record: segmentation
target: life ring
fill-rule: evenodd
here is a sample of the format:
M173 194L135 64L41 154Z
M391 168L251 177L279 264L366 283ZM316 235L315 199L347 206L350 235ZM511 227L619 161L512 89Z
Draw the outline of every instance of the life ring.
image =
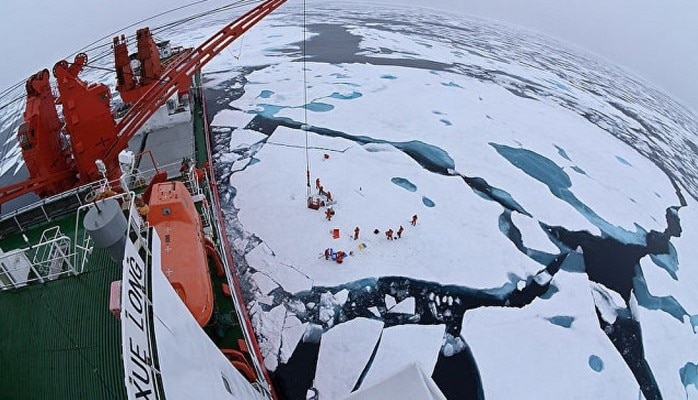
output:
M225 356L238 371L250 382L256 382L256 375L254 371L251 367L247 362L243 353L237 350L231 349L220 349Z
M88 203L89 203L93 202L96 198L97 193L96 192L95 190L91 190L91 191L87 193L84 197L84 201Z

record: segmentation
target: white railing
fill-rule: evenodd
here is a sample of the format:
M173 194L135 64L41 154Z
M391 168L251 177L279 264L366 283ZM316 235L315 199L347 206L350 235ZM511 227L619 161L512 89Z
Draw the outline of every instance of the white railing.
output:
M28 247L16 249L5 253L0 250L0 289L4 290L22 287L35 282L42 283L68 275L76 275L84 272L95 244L89 234L81 226L84 216L95 204L85 203L78 207L75 213L75 222L74 231L67 234L61 231L60 226L53 226L43 231L39 240L36 244L30 244L23 234ZM133 192L114 195L110 197L120 202L125 211L130 204L134 196ZM92 183L88 188L97 188L104 190L106 181ZM46 222L51 220L50 215L46 215ZM28 209L36 209L36 206ZM41 202L39 206L45 203Z
M71 242L70 238L62 234L59 227L55 226L44 231L38 244L32 262L40 276L45 277L51 280L55 279L65 272L77 273L71 260Z
M83 185L56 195L45 198L41 200L14 210L0 217L0 223L10 219L14 220L18 231L23 231L30 227L22 224L22 215L34 210L41 210L44 218L43 220L35 221L31 221L32 225L49 222L56 216L47 208L52 204L70 197L74 197L77 204L85 204L86 202L82 195L87 192L94 189L95 186L99 186L102 182L94 182L89 184Z
M183 177L195 201L200 201L205 198L196 176L194 167L183 172L180 161L143 170L136 170L125 176L118 182L108 182L105 178L41 200L13 211L0 217L0 222L13 221L6 223L7 234L23 232L34 227L50 223L54 218L75 212L75 226L72 238L60 231L60 226L50 227L44 231L38 243L31 245L23 234L28 247L13 250L6 253L0 249L0 290L22 287L34 282L42 283L69 274L75 275L84 272L94 246L92 238L81 226L85 214L93 205L94 200L110 197L119 201L127 211L135 194L130 190L145 187L158 172L166 172L168 179ZM210 210L204 205L203 222L210 231L211 221ZM122 182L127 184L128 192L117 194L111 191L112 187L122 186ZM75 197L64 207L58 203L71 197ZM141 221L138 227L131 227L139 230L145 225L137 214L136 218ZM147 164L147 153L142 155L142 165Z
M208 188L212 187L208 183L208 177L205 169L197 169L192 166L186 171L185 184L195 203L203 202L201 209L202 225L204 232L208 237L213 235L212 215L209 202L199 182L199 178L197 176L198 171L203 172Z
M40 241L35 245L11 251L6 253L0 251L0 289L4 290L22 287L34 282L43 283L47 280L53 280L68 274L78 275L79 271L75 267L73 260L75 254L71 246L71 239L60 231L59 226L47 229L43 232Z

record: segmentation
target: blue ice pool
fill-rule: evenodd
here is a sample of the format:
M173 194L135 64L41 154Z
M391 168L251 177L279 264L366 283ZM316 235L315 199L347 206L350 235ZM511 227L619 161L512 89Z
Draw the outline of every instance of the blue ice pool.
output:
M418 187L408 180L404 178L398 177L392 177L391 182L411 192L416 192L417 188Z

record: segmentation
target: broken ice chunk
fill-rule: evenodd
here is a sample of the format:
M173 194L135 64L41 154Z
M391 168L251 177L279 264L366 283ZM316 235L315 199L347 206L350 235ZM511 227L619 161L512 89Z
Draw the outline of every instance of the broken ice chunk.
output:
M414 314L415 310L416 303L414 297L409 297L399 303L388 310L389 313L393 313Z
M358 318L338 325L324 333L321 340L315 377L314 386L318 393L320 399L342 399L350 394L370 359L381 334L384 324L380 321L364 318Z
M386 309L390 309L396 305L396 301L394 297L389 295L385 295L384 297L386 308Z

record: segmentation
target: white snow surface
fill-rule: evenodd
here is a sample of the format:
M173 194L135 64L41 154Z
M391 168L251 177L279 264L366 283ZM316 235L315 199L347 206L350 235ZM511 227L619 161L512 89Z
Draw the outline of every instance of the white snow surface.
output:
M425 374L417 363L412 363L388 377L384 380L372 386L359 389L344 399L347 400L383 400L389 398L404 400L446 400L445 396L434 382L431 377Z
M483 201L456 177L434 177L402 152L394 150L372 153L346 139L319 137L310 133L312 145L323 149L309 151L314 166L311 181L319 177L326 190L330 190L338 203L332 207L337 213L331 221L326 220L323 212L307 209L304 176L303 136L287 128L278 128L266 144L255 156L260 162L232 176L232 185L247 188L238 192L233 204L240 210L238 216L245 228L256 233L266 244L246 256L249 264L272 275L285 275L282 286L289 292L299 292L298 286L306 287L310 276L315 285L331 286L372 276L409 274L413 278L461 285L476 288L491 288L500 286L511 272L520 276L527 276L536 272L541 266L517 250L499 230L495 222L501 212L501 206L493 202ZM340 265L320 257L325 248L355 253ZM393 177L404 177L417 185L419 194L410 192L390 182ZM401 224L406 229L401 240L387 241L383 232L391 228L396 231ZM354 242L348 236L355 226L362 228L359 240ZM425 207L421 200L422 192L437 204L432 208ZM414 228L408 222L415 212L420 218ZM340 239L333 239L329 231L340 228ZM359 252L358 244L367 244L369 251ZM296 267L292 272L281 272L288 264ZM488 274L478 273L484 264L488 264ZM257 258L265 260L260 268L254 264ZM322 154L330 152L330 158L324 161ZM453 232L457 234L438 235L438 232ZM378 236L371 232L379 228ZM274 256L266 249L274 249ZM451 265L462 265L458 270ZM493 246L500 250L492 253Z
M614 324L618 315L618 310L626 308L625 300L616 292L607 288L603 285L595 282L590 282L591 293L595 304L603 319L610 324Z
M329 330L322 336L314 382L314 386L318 391L320 398L330 400L343 398L350 394L366 366L374 350L383 330L383 322L365 318L357 318L337 326ZM346 354L351 354L351 357L346 357Z
M666 228L665 208L676 203L674 188L664 172L619 139L571 111L548 101L535 101L511 95L505 88L454 73L384 65L369 68L361 64L327 64L310 62L305 65L310 81L308 98L331 107L330 112L307 110L308 124L378 141L362 145L346 138L325 136L281 126L252 154L257 163L234 164L230 185L236 188L234 203L239 223L265 243L245 257L250 266L269 275L290 294L305 290L312 286L337 286L369 277L398 276L477 289L491 289L532 278L544 285L552 277L536 262L522 253L499 229L497 222L503 207L476 195L459 177L433 174L388 142L422 141L446 151L460 174L485 178L491 186L508 192L532 217L513 212L511 218L527 248L557 255L558 250L538 222L601 235L592 218L552 195L547 186L521 171L495 151L491 143L530 150L556 163L570 177L572 193L602 219L629 232ZM614 321L620 304L615 293L607 293L613 301L602 300L601 287L591 287L585 274L569 275L560 271L551 281L560 291L548 300L538 299L522 310L485 308L467 312L466 319L480 321L473 333L464 325L465 340L473 349L488 398L507 398L506 391L555 372L563 366L572 370L552 393L562 396L563 387L574 387L583 397L626 398L637 397L637 385L624 362L599 327L594 306L595 298L605 320ZM263 137L242 131L251 114L273 111L275 117L305 121L304 94L292 77L302 73L299 64L279 62L279 53L274 53L267 67L248 74L244 95L230 104L241 111L224 110L215 116L217 126L234 128L230 149L248 148ZM316 177L336 200L334 217L328 222L323 212L306 209L306 141L313 189ZM683 282L691 282L697 274L684 273L698 258L686 237L694 234L686 232L680 240L675 240ZM459 56L444 46L404 41L403 55L419 49L419 54L435 61ZM696 297L683 286L675 290L676 281L654 279L657 268L648 274L648 286L662 285L686 306L695 305ZM558 79L548 72L501 63L500 68L550 82ZM327 248L352 254L340 264L325 260L321 253ZM406 229L401 239L388 242L383 234L388 228L396 231L401 224ZM683 226L698 219L694 206L680 212ZM598 355L605 365L602 373L590 369L589 356ZM541 318L574 317L570 329ZM335 309L320 307L320 321L331 324ZM607 105L579 91L575 95L604 110ZM390 181L394 178L404 178L416 187L412 192ZM493 327L513 320L503 336ZM358 242L350 239L355 226L362 228ZM521 364L501 359L505 354L517 355ZM418 213L418 226L409 226L409 217ZM397 312L392 300L387 297L388 312ZM547 341L554 344L556 351L544 351ZM436 205L428 208L422 201L423 195ZM339 240L330 236L333 229L341 231ZM525 365L526 360L537 360L533 369ZM619 118L627 118L615 110L606 110ZM511 373L498 373L503 363ZM613 386L612 394L597 388ZM381 319L378 308L368 310ZM373 39L386 40L384 31ZM217 75L213 84L225 82ZM366 51L375 48L364 41ZM408 303L407 314L415 311ZM529 335L508 334L523 331ZM538 309L544 314L529 314Z
M415 307L416 305L414 297L408 297L387 310L388 313L393 313L415 314Z
M378 348L369 370L362 382L361 387L368 387L384 379L413 362L417 362L427 376L431 376L443 341L445 329L444 325L433 325L429 326L419 325L401 325L384 329Z
M258 337L258 343L262 354L264 358L265 367L270 370L274 370L278 366L281 349L282 333L285 326L285 321L287 313L284 307L280 305L267 312L259 312L251 314L253 326L260 332L264 332L264 337Z
M273 290L279 287L279 284L273 280L267 275L258 271L251 275L254 280L257 287L263 295L267 295Z
M665 398L679 398L698 399L698 391L693 385L683 386L679 374L680 369L689 363L698 364L698 340L688 317L684 316L682 322L667 313L657 310L650 310L640 305L635 308L636 317L642 326L642 337L646 360L654 372L657 383ZM698 233L683 222L698 220L697 203L691 198L686 198L688 206L680 209L679 214L684 228L681 237L672 240L678 256L678 280L674 280L666 271L660 268L647 258L641 260L641 266L648 290L652 296L659 297L671 296L683 306L688 314L698 314L698 300L694 294L698 283Z
M698 203L688 195L686 199L688 205L680 209L678 213L681 219L682 231L681 237L671 239L672 243L676 249L678 260L677 280L671 279L665 271L656 267L648 268L643 264L643 272L650 290L656 296L672 295L692 314L698 314L698 297L695 290L698 286L698 230L692 228L698 224ZM698 356L694 362L698 361Z
M264 274L277 283L281 283L284 288L292 292L297 292L310 289L312 283L309 278L293 268L284 263L284 256L279 256L272 251L266 243L262 243L245 256L248 264L253 265L255 269Z
M698 364L698 342L689 321L681 323L671 316L661 311L649 310L641 306L636 309L640 313L636 317L642 325L642 341L644 346L645 358L652 369L659 388L665 399L698 399L698 391L692 384L684 388L680 378L680 370L689 362Z
M385 295L384 298L385 303L386 307L388 310L392 308L396 305L396 301L394 297L390 295Z
M540 299L521 309L489 307L466 311L463 320L462 335L470 347L481 375L485 398L507 399L536 382L544 386L536 386L536 397L543 399L577 398L582 399L602 398L625 399L637 399L639 388L631 372L608 338L600 328L594 314L594 304L586 274L559 271L552 280L559 289L559 293L547 300ZM545 318L563 316L575 318L569 328L554 324ZM603 369L599 372L593 371L588 360L593 354L603 361Z
M282 335L280 358L280 363L286 363L292 355L296 347L302 338L308 327L309 323L303 323L296 317L292 315L288 315L284 324Z

